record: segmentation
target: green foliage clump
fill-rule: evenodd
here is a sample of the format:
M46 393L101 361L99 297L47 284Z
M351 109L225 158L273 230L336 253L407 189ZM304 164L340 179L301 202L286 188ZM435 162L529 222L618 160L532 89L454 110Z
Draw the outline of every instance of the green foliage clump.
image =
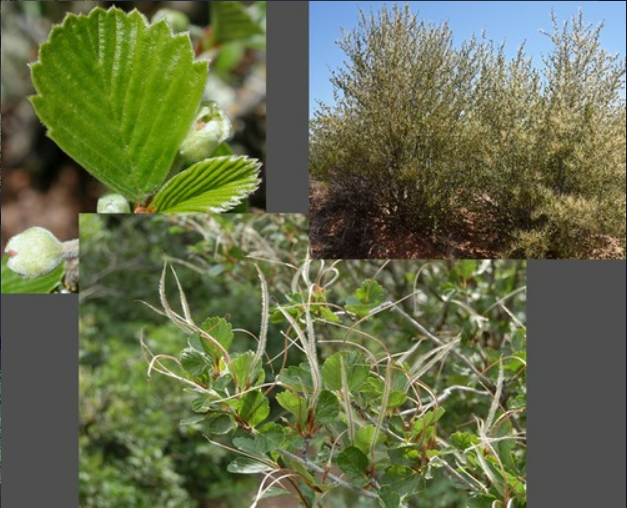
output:
M81 506L203 506L210 503L247 507L261 490L266 496L296 494L304 506L395 506L399 500L408 507L497 505L524 506L526 475L525 262L462 262L456 263L405 261L308 262L309 271L303 265L308 248L307 223L301 216L134 216L125 218L89 215L81 217L82 267L80 442ZM162 285L163 249L180 282L168 272ZM155 303L158 286L163 291L165 307ZM166 317L137 301L149 302L170 317ZM151 382L146 382L147 365L151 365ZM175 379L155 374L171 372ZM143 339L145 359L138 345Z
M358 28L345 34L339 45L347 56L347 64L332 75L336 106L322 105L311 125L311 170L314 178L330 184L337 198L347 202L347 207L370 216L388 216L416 231L437 235L453 230L469 213L477 214L504 243L504 254L541 258L588 257L616 238L625 248L625 100L619 95L625 84L625 61L607 53L600 44L601 28L586 25L581 14L561 27L553 16L552 49L539 70L521 47L515 59L507 60L503 46L496 46L484 36L466 41L457 49L453 44L453 34L447 23L436 26L419 20L409 9L397 7L368 16L362 12Z
M472 295L476 295L485 273L496 275L492 263L462 262L447 272L436 266L430 276L445 277L438 290L446 292L439 307L445 321L451 305L468 313L465 328L441 330L437 337L418 322L419 288L402 298L390 295L379 281L392 282L395 275L410 281L419 279L407 266L378 268L375 278L365 278L353 292L343 278L347 272L337 264L305 262L285 265L292 281L288 294L270 294L264 272L258 268L261 290L261 326L254 347L244 351L233 349L235 328L221 316L198 322L181 285L177 284L181 310L172 307L166 294L167 266L159 283L161 308L154 308L184 332L179 354L164 353L144 344L149 377L159 374L179 382L190 395L190 410L180 425L196 427L213 446L240 455L228 465L228 472L246 475L263 475L251 506L268 496L294 494L305 507L312 507L334 491L344 489L384 506L397 508L429 491L432 479L444 477L461 487L469 502L518 507L526 506L524 406L526 360L524 323L503 303L525 290L517 287L481 310L473 308ZM399 351L393 343L409 331L420 336L416 343ZM463 412L450 401L459 391L466 402ZM280 354L268 354L269 344L283 344ZM462 423L465 432L454 431L454 422ZM448 408L458 410L447 418ZM344 296L337 299L336 285ZM402 303L413 299L413 307ZM490 327L500 331L491 336Z
M80 363L80 419L79 423L80 469L79 484L80 506L91 507L137 506L194 507L227 502L234 508L249 507L247 493L257 488L253 477L234 476L226 470L233 458L231 454L200 441L194 427L180 427L181 414L187 411L188 401L164 379L156 378L146 383L146 365L139 348L140 332L150 344L161 352L180 353L180 342L177 329L138 301L152 301L163 263L164 249L170 260L176 259L194 268L178 270L190 300L197 302L204 313L219 316L229 314L243 326L253 328L259 318L247 310L260 304L254 283L254 271L240 269L236 263L244 256L275 245L277 252L289 252L306 238L302 222L267 215L251 216L244 222L240 216L201 216L135 215L122 218L114 215L82 215L80 225L82 246L81 283L85 290L81 292ZM241 350L249 342L241 335L236 347Z

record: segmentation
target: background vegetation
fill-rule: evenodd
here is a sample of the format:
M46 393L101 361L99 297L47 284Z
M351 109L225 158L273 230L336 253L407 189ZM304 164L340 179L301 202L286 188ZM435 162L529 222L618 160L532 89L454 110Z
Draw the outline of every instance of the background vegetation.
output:
M554 49L539 62L532 62L522 46L515 59L508 60L503 49L484 35L454 46L453 34L446 23L437 26L420 20L408 7L395 6L370 15L362 13L358 28L345 34L339 44L346 55L346 66L333 72L336 106L322 106L310 126L314 240L322 257L391 257L388 248L395 238L382 247L372 244L383 228L393 228L400 247L391 254L403 257L470 257L566 258L625 257L625 199L625 100L619 95L625 84L625 61L600 47L601 28L587 25L581 13L564 25L554 17L551 38ZM418 245L408 245L403 236L416 236Z
M80 377L80 491L81 507L135 506L196 507L209 506L248 507L261 479L255 476L230 474L226 467L236 456L210 445L202 436L208 430L201 425L180 426L179 421L193 415L188 406L192 399L173 381L155 375L147 382L147 366L139 344L140 335L154 352L178 355L186 345L186 335L166 319L141 304L139 299L158 306L158 286L164 260L169 260L176 269L195 317L199 322L210 316L226 316L235 328L257 331L260 323L261 293L255 268L245 256L271 261L258 261L268 280L270 294L283 303L292 283L293 270L276 262L300 263L308 249L307 222L300 216L161 217L157 216L110 217L85 215L81 219L82 235ZM401 308L444 341L461 334L460 352L488 376L497 376L497 369L487 369L503 355L515 354L524 359L525 262L378 262L360 261L339 263L340 277L329 291L329 301L345 302L368 277L379 281L390 299L402 298L417 289L419 297L403 301ZM490 409L491 397L455 391L442 403L447 412L439 423L441 437L460 431L476 432L473 414L484 419ZM379 337L395 352L416 346L417 332L411 323L390 312L359 325L361 330ZM435 468L428 488L409 505L413 507L466 507L470 495ZM524 436L525 369L508 363L507 390L502 399L504 406L515 410L519 436ZM430 370L422 379L439 393L452 384L471 384L468 369L451 358ZM355 494L340 491L324 498L322 506L354 506ZM280 324L271 324L268 347L271 358L284 348ZM232 349L239 352L254 348L254 340L238 332ZM524 440L514 447L517 465L524 474L525 451ZM325 326L320 339L342 339L345 333ZM266 499L263 506L297 506L287 498ZM320 344L321 361L338 350L338 344ZM275 421L282 415L281 407L272 399L270 420ZM287 360L297 366L304 358L292 349ZM417 347L427 353L433 346L423 340ZM177 288L170 282L165 290L174 298ZM376 501L360 499L360 506L376 506Z

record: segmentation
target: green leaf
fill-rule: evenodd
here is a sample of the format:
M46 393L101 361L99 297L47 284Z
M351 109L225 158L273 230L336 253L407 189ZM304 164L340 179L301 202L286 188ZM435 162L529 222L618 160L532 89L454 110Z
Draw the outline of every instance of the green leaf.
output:
M210 157L232 156L233 152L229 145L225 142L221 144L220 144L216 150Z
M214 367L217 371L221 373L221 377L217 379L214 388L219 390L223 389L231 382L232 377L225 369L224 354L220 347L208 338L198 332L194 332L189 336L188 341L190 348L202 354L206 354L213 363L213 366L210 361L208 366ZM231 324L220 318L210 318L203 323L200 328L210 336L227 351L233 340L233 334L231 328Z
M473 276L477 270L478 266L478 262L475 260L463 260L459 262L458 269L459 274L462 280L469 281Z
M41 278L30 279L22 278L7 267L8 257L3 257L1 264L1 294L48 294L52 292L57 288L61 286L65 271L64 265L59 267L51 273Z
M270 406L267 397L265 397L261 391L254 391L243 395L240 401L239 416L252 427L256 427L268 417L270 413Z
M385 381L379 378L375 377L371 375L368 378L365 384L361 387L360 391L363 393L373 394L381 396L383 393L385 385Z
M216 44L243 39L256 35L263 35L265 32L262 26L256 22L246 8L240 2L234 1L214 1L210 3L211 9L212 42Z
M300 452L305 445L305 441L301 434L295 430L289 427L284 428L285 439L284 444L284 448L289 451L296 452Z
M340 323L341 321L339 317L330 309L328 307L322 306L320 307L319 308L321 318L329 322L334 323Z
M269 489L265 490L264 494L261 497L261 499L266 499L288 495L291 493L279 487L272 487Z
M269 423L264 426L254 438L249 438L241 437L233 439L233 444L240 450L250 454L266 458L266 454L273 452L283 444L284 436L282 427L274 423Z
M209 424L207 429L210 434L219 435L224 435L229 433L236 428L235 422L233 420L229 415L222 414L210 420L209 419Z
M340 390L342 386L341 375L341 359L343 359L349 388L352 391L357 389L366 382L370 370L365 366L363 358L358 353L350 352L340 352L333 355L326 360L322 368L322 377L327 386L332 390Z
M373 280L368 280L363 282L361 287L355 293L357 297L362 304L368 304L377 306L384 302L385 296L385 292L379 283Z
M235 70L241 64L243 59L246 54L246 46L240 41L233 42L227 43L221 45L217 58L213 63L213 68L217 73L226 75Z
M213 317L208 319L202 324L200 328L212 337L228 351L233 341L234 335L232 331L232 325L223 318L219 317ZM220 350L208 343L214 352ZM220 352L220 356L222 356Z
M281 310L277 309L272 312L270 319L271 324L281 324L287 321ZM292 307L284 310L295 319L298 319L302 311L297 308Z
M246 453L257 456L264 457L265 459L266 453L265 447L262 441L255 438L248 438L241 437L232 439L233 445L238 449Z
M227 470L232 473L247 474L256 474L269 472L273 470L274 468L266 464L252 459L247 457L239 457L232 462L228 465Z
M469 448L478 443L478 439L475 435L465 432L456 432L450 436L449 442L450 442L452 446L461 451L463 451Z
M380 481L381 485L390 486L393 490L397 492L402 496L414 494L420 489L420 476L413 470L411 468L397 465L391 465L385 472Z
M255 353L249 350L248 352L241 354L232 360L230 367L230 371L237 384L241 388L247 388L253 378L255 373L253 372L255 365Z
M527 333L525 328L519 328L514 331L511 340L513 349L516 351L526 351L526 333Z
M299 366L292 366L284 369L279 378L280 382L290 387L294 390L303 393L313 391L313 382L310 370L310 366L306 363L303 363Z
M513 452L515 441L511 439L507 439L508 437L512 437L512 428L510 423L505 419L496 429L495 438L504 438L497 442L495 446L502 463L507 470L515 470L515 464Z
M196 62L189 35L174 35L165 20L151 26L137 10L127 14L116 8L105 10L95 7L88 16L68 15L62 25L53 28L48 41L40 47L39 61L31 66L32 78L38 94L30 99L37 114L48 129L48 136L88 171L112 189L131 200L142 202L159 188L170 171L179 147L193 120L200 102L207 77L208 65L205 61Z
M303 423L307 420L308 414L308 405L307 400L290 391L286 391L277 395L276 399L280 406L294 415L299 423Z
M414 467L420 463L421 454L420 448L415 445L410 444L406 445L401 445L394 448L388 448L388 454L392 463L398 466Z
M375 427L372 425L366 425L359 429L355 436L355 446L361 450L364 454L369 455L375 433ZM382 444L385 440L385 436L380 431L377 437L377 444Z
M366 474L369 464L368 458L362 451L355 447L348 447L339 454L336 459L336 464L342 471L350 482L356 485L361 486L366 485L369 481Z
M510 473L506 473L507 482L509 486L513 489L516 495L520 498L526 498L526 482L523 478L519 478L515 476Z
M218 378L214 381L213 386L214 389L219 392L224 392L225 396L227 394L226 391L232 383L233 380L231 375L227 372L222 370L223 359L220 362L220 368L222 372Z
M316 479L308 469L304 465L299 462L292 460L288 461L289 466L292 470L300 475L302 479L310 485L316 485ZM313 507L313 504L309 505Z
M340 412L340 404L338 398L331 392L325 390L321 392L316 405L316 422L323 425L325 424L332 423L337 420Z
M199 413L206 413L210 411L212 407L213 398L205 395L201 395L203 396L198 397L191 402L191 408L194 412Z
M181 354L181 364L184 370L195 377L201 377L211 366L209 359L202 353L193 348L186 348Z
M285 440L285 436L282 426L276 423L271 422L264 425L258 429L258 438L265 440L264 447L267 453L274 452L278 448L282 446Z
M228 211L239 204L260 186L259 172L261 165L257 160L242 156L227 156L207 159L193 165L175 176L165 184L155 197L151 205L159 213L216 213Z
M346 308L349 312L354 313L357 317L362 318L368 315L371 310L382 304L386 296L385 292L378 282L371 280L367 280L362 283L360 288L356 290L355 295L348 298Z
M439 407L436 411L429 411L422 417L416 420L414 424L413 431L413 435L416 436L420 435L424 430L430 427L438 421L439 421L444 414L446 412L444 408Z
M397 408L401 406L406 402L408 397L406 393L402 391L392 391L389 396L387 407L388 409L392 409Z
M203 421L207 418L207 415L194 415L196 416L189 417L181 420L179 424L181 426L188 426L195 425Z
M379 494L380 503L383 508L398 508L400 505L401 497L399 493L395 491L389 486L385 486L380 489Z

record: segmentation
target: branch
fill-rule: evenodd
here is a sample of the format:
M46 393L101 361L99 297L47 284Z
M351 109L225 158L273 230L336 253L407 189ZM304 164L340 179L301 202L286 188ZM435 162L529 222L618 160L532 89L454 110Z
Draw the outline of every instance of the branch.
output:
M392 307L392 310L398 313L407 321L433 342L439 346L444 346L446 343L431 333L407 313L398 307ZM453 348L451 353L466 364L472 371L475 375L489 386L493 386L492 381L479 371L473 363L466 357ZM407 357L418 345L408 351Z
M472 484L469 480L464 477L451 466L446 460L442 459L441 462L444 468L449 474L468 487L472 492L478 492L477 486ZM483 493L488 490L483 485L479 483L482 488Z
M374 425L377 425L377 419L368 414L366 410L360 406L355 402L352 403L353 407L358 410L360 415ZM407 441L403 437L395 433L391 430L389 428L384 422L381 426L381 430L385 433L397 440L404 443Z
M63 243L63 256L65 260L72 259L77 259L79 256L79 239L68 241Z
M309 471L318 473L324 475L338 485L348 489L358 494L374 499L378 499L377 495L364 489L355 486L345 481L331 473L328 473L325 469L310 461L302 458L287 451L280 448L276 450L282 455L297 462L306 467Z
M458 385L460 386L457 385L446 388L438 398L421 408L424 412L437 405L438 406L452 395L454 391L463 391L473 393L478 395L493 396L489 391L485 391L477 390L469 387ZM406 416L416 412L416 409L410 409L400 413L401 416Z

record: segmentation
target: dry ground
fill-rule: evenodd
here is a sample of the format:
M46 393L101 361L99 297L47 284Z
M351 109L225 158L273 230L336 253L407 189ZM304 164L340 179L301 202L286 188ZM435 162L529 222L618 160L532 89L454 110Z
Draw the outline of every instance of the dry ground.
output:
M409 230L401 225L391 217L370 217L358 212L350 211L342 200L333 195L323 183L315 182L311 186L310 201L312 254L314 258L337 259L498 259L510 257L508 251L506 242L494 234L489 222L483 217L467 211L456 229L440 237ZM618 240L607 238L607 247L590 255L596 259L625 259L625 254Z

